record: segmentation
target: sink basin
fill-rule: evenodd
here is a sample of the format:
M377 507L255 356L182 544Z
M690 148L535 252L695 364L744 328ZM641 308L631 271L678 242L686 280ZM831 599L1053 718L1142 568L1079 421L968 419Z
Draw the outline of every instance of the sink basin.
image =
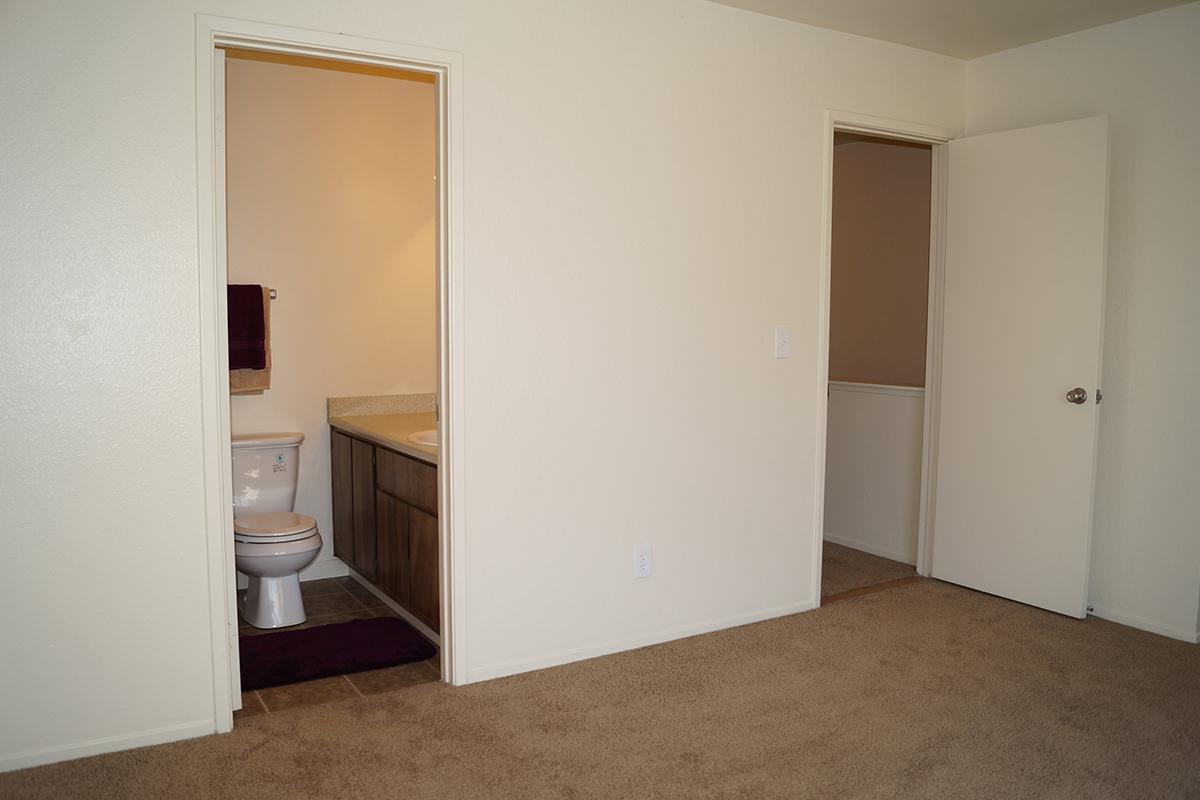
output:
M415 444L430 447L438 447L438 432L435 428L434 430L419 431L411 434L407 437L409 441Z

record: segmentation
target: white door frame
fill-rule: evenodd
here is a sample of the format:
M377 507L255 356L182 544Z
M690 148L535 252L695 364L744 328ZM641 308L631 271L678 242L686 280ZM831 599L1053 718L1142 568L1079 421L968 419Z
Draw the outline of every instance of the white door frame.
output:
M814 607L820 607L828 404L829 343L832 236L834 135L840 131L927 143L932 146L929 289L928 300L921 487L918 528L917 571L921 576L930 574L932 561L934 492L936 485L938 406L940 386L944 275L944 238L946 214L946 183L949 141L963 135L959 130L832 109L827 109L825 119L825 142L822 199L822 249L818 327L818 388L814 506L813 565Z
M209 571L209 595L215 731L231 731L236 677L238 673L236 590L233 544L232 489L225 252L223 168L224 108L218 108L216 47L230 47L405 69L435 75L438 107L438 335L440 423L439 504L442 676L451 685L466 681L464 478L463 472L464 364L463 284L462 57L460 53L387 41L200 14L196 18L196 97L201 387L206 546Z

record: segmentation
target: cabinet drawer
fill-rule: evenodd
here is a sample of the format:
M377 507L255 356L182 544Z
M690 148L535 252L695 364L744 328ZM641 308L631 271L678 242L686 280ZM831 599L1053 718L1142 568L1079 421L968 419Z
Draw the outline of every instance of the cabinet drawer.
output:
M437 515L437 472L436 468L423 462L378 448L376 455L376 480L378 488L419 509L433 515Z

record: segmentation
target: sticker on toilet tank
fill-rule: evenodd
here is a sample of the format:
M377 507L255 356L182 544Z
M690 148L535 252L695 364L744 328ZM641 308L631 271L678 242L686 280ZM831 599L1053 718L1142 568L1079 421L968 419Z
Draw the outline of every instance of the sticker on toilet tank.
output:
M275 473L283 472L287 471L284 454L279 453L274 456L274 464L271 470Z

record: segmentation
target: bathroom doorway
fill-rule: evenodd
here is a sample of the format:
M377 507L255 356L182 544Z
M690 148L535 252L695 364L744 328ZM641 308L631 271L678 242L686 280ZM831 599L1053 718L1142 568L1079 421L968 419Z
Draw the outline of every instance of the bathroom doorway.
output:
M452 568L461 550L456 544L452 519L462 500L455 456L462 452L454 421L461 416L462 364L457 352L462 335L460 264L461 228L450 224L460 216L461 180L456 168L462 147L457 125L461 105L456 84L460 62L456 54L397 44L219 18L197 17L198 150L200 182L200 244L206 491L212 587L214 699L218 732L231 729L240 698L239 619L234 540L238 527L229 499L235 495L232 468L230 391L229 330L226 283L242 269L254 270L256 258L239 258L239 264L232 264L230 209L237 210L226 172L228 149L227 58L232 52L240 66L319 70L327 75L372 77L422 87L430 99L429 249L432 271L429 289L433 330L428 332L431 354L428 416L434 433L413 446L437 453L424 511L428 520L421 528L422 553L433 551L436 576L424 575L424 597L435 597L433 612L423 605L425 628L441 629L437 665L441 680L462 683L464 671L456 640L463 627L454 625L463 583L454 581ZM312 609L360 617L395 616L382 598L360 587L347 569L339 570L337 557L316 558L315 567L324 562L304 593ZM368 225L369 212L387 186L387 175L342 173L340 182L353 190L342 201L357 204L348 224ZM278 286L275 301L264 300L265 313L291 317L289 328L315 306L305 287L290 295L293 306L279 312L290 294ZM302 366L293 365L286 377L275 362L271 381L278 390L291 385ZM276 203L251 203L239 212L269 216L281 210ZM331 131L305 129L282 141L279 151L307 135L329 135ZM297 238L319 220L291 220ZM313 361L324 345L309 335L306 351ZM306 491L321 492L320 480L303 484L303 469L298 498ZM328 542L341 538L337 523L320 532ZM369 353L379 342L358 337L359 350ZM314 117L313 128L336 121L336 114ZM245 162L258 169L273 155L266 149L264 157ZM327 428L314 450L332 439ZM333 388L330 397L358 394ZM345 358L362 357L362 352L342 352ZM282 342L276 337L272 350L279 354ZM267 103L279 102L282 93L275 92ZM271 280L261 280L264 299ZM253 424L266 431L265 416ZM284 420L280 428L301 427ZM378 117L388 116L388 108L379 108ZM319 413L333 417L331 405ZM362 395L380 396L370 388ZM357 609L341 608L353 601Z
M834 136L826 469L821 594L823 603L878 587L900 585L916 576L927 343L933 150L929 144L836 130Z
M910 583L927 574L926 506L932 422L936 411L926 400L926 386L934 386L938 376L936 353L940 317L938 271L946 144L956 132L832 111L828 116L825 252L826 278L822 355L826 357L822 403L818 529L815 539L814 576L818 605Z
M235 562L237 568L242 714L260 713L437 680L440 674L437 521L437 164L436 77L427 73L224 47L227 265L230 360ZM429 486L420 498L384 473L392 465L420 473ZM244 356L261 329L256 362ZM371 462L349 459L351 448Z

